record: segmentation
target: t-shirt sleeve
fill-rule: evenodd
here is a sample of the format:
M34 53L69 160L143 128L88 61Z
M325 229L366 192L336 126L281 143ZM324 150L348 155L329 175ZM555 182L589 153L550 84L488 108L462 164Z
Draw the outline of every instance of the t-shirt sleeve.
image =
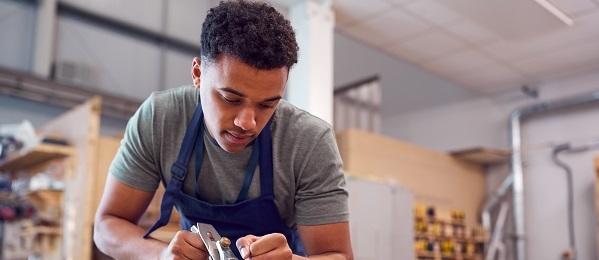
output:
M144 102L128 122L121 144L109 168L110 173L117 179L124 184L134 188L146 191L155 191L160 183L158 166L155 162L153 139L154 111L153 100L153 94Z
M349 220L348 204L348 194L342 167L342 162L336 142L333 130L329 127L319 138L314 144L309 155L303 165L303 169L300 174L298 187L295 199L296 216L298 225L314 225L329 224L347 221Z

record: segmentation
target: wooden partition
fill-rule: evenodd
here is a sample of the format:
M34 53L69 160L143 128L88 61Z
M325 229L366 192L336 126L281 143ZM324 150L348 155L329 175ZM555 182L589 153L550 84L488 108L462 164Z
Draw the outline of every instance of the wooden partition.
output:
M63 203L63 247L64 251L63 259L91 259L93 209L89 205L93 204L93 195L90 191L93 187L95 168L97 164L97 148L99 132L101 100L98 96L81 105L76 107L50 122L41 129L44 133L52 134L64 137L77 149L75 169L72 175L65 176L65 187Z
M92 219L96 212L103 194L107 176L109 173L109 167L120 146L122 135L117 137L100 137L98 141L98 155L96 171L93 175L94 180L94 184L90 191L93 192ZM149 229L158 219L160 215L160 207L164 191L163 185L161 184L155 194L148 208L137 224L144 229ZM173 214L171 215L171 219L168 225L153 232L151 236L165 242L170 242L176 233L176 232L180 230L180 217L176 209L173 209Z
M413 191L416 203L420 203L437 206L438 211L448 211L452 209L459 209L464 211L466 215L466 225L473 225L477 222L480 209L485 198L485 187L484 168L479 165L457 159L446 153L433 150L387 137L355 129L348 129L337 134L337 140L344 165L344 169L348 175L377 179L394 183L409 188ZM350 196L368 196L368 194L350 194Z
M100 137L98 144L98 158L97 163L96 172L93 177L94 178L93 193L93 212L92 217L95 216L95 213L98 207L103 193L106 180L109 171L109 167L111 162L114 157L120 146L120 139L108 137Z

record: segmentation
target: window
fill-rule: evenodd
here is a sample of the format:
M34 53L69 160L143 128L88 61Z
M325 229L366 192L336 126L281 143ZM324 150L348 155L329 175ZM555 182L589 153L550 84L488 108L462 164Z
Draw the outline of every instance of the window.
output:
M343 87L337 88L334 93L334 128L336 132L349 128L355 128L376 133L380 133L381 117L380 113L381 95L381 87L379 83L379 77L375 76Z

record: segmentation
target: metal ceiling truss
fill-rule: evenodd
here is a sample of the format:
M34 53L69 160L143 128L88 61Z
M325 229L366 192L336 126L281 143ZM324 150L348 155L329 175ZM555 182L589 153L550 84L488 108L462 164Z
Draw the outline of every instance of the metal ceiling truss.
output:
M100 91L95 89L59 83L29 74L0 67L0 95L5 95L12 96L43 103L67 108L71 108L83 103L94 96L100 96L102 99L102 114L108 116L121 119L129 119L135 112L142 102L135 100Z

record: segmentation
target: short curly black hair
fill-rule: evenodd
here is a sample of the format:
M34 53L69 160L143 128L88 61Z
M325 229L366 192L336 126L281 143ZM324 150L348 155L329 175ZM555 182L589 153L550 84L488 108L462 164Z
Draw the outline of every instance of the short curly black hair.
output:
M203 62L214 62L221 53L237 58L247 64L259 69L271 69L285 67L289 69L297 62L299 49L292 26L277 10L265 2L254 2L242 0L236 1L223 1L217 6L210 9L202 26L201 41L201 56Z

